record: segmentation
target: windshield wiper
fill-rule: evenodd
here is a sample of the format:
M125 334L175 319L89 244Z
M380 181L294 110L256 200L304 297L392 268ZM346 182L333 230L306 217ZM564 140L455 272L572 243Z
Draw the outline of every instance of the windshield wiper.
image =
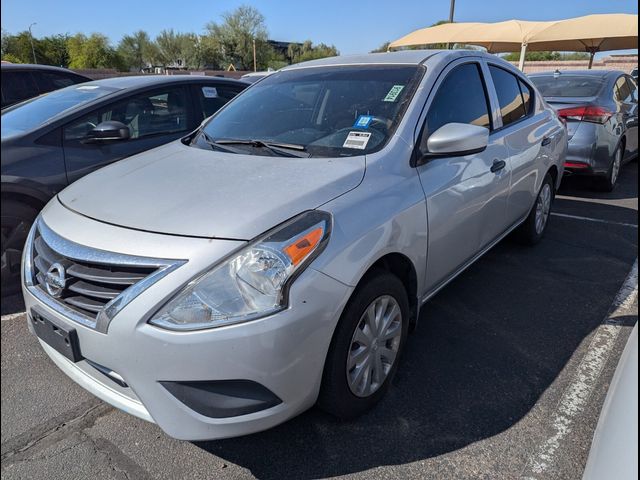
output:
M234 150L227 148L221 146L215 141L203 130L202 129L199 133L207 144L213 149L216 150L233 153L240 153L236 150Z
M306 151L306 147L302 145L284 143L280 143L254 139L219 139L213 141L217 145L248 145L257 148L264 148L278 154L283 154L292 157L311 157ZM294 152L302 152L304 155L293 153Z

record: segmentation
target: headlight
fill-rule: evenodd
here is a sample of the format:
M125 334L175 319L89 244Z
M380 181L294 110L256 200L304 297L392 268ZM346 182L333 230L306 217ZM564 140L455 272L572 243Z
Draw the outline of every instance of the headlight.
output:
M268 232L247 246L236 252L209 271L192 281L179 293L159 310L149 322L163 328L175 330L193 330L217 327L251 320L269 315L286 308L288 289L291 283L324 248L329 238L331 226L331 215L325 212L308 211Z

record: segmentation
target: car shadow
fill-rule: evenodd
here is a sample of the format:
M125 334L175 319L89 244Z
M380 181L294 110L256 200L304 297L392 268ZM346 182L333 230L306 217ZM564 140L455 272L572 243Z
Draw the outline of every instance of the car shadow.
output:
M639 160L635 159L623 165L616 187L613 192L602 192L597 190L596 179L590 176L565 174L558 194L588 199L600 199L611 200L628 199L637 197L637 184L638 161Z
M637 229L552 217L545 239L535 248L523 247L509 240L502 242L426 304L422 311L417 329L410 337L392 388L382 402L369 413L353 421L341 422L315 408L271 430L241 438L196 443L200 448L247 469L259 479L287 478L310 479L360 472L383 465L395 465L418 461L451 452L508 430L527 414L560 373L583 340L601 323L637 255ZM611 213L620 207L604 205Z
M23 312L25 309L24 300L21 293L19 293L14 295L2 297L0 301L0 315L5 315Z

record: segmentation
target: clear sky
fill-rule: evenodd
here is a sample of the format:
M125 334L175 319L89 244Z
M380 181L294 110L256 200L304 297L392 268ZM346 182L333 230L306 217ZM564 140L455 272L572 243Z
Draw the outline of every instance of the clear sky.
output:
M32 30L35 37L59 33L104 33L115 43L125 34L141 29L154 36L162 30L172 28L177 31L202 33L205 23L220 20L221 14L243 4L253 5L264 15L271 39L283 41L302 41L309 39L315 43L322 42L335 45L342 54L369 52L386 41L397 39L411 31L448 18L449 12L449 0L367 0L363 1L337 0L298 1L292 0L188 0L178 1L156 0L1 0L1 27L10 33L26 30L31 23L36 22ZM554 20L596 13L638 13L638 0L456 0L455 21L495 22L514 18L525 20Z

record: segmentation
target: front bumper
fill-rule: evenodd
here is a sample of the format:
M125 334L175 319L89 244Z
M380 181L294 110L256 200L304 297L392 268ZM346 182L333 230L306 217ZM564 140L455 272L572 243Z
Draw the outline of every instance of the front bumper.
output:
M89 247L112 251L115 244L122 246L117 253L141 255L146 244L154 257L187 259L186 263L143 292L114 317L105 334L73 321L36 298L28 287L23 288L27 313L34 308L47 317L76 330L82 355L92 363L108 368L124 380L124 387L83 360L75 364L41 341L44 350L65 373L84 388L105 401L135 416L157 423L167 434L178 439L199 440L233 437L267 429L292 417L313 405L318 395L325 359L337 321L353 289L309 267L291 286L289 308L272 316L249 322L204 331L180 332L163 330L147 323L148 316L178 288L221 256L221 250L233 250L238 242L212 241L204 239L185 239L128 230L103 224L77 215L60 206L50 204L43 213L43 220L61 236ZM237 380L255 382L272 392L282 402L263 410L231 417L210 417L197 412L178 399L162 382L207 382ZM111 249L107 248L110 239L118 238Z

